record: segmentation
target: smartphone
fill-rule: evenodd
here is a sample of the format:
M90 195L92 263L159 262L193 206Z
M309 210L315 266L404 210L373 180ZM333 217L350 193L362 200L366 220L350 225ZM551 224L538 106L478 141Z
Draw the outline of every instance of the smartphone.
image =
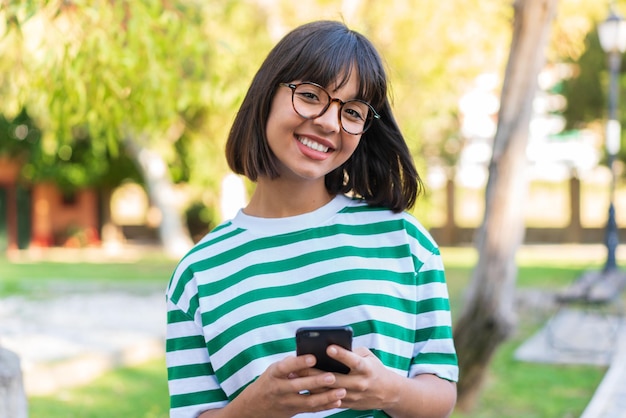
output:
M326 348L332 344L338 345L348 350L352 350L352 343L353 331L351 327L347 326L336 326L332 327L307 327L299 328L296 332L296 348L297 355L312 354L316 357L317 361L315 368L326 371L345 374L349 374L350 370L347 366L329 357L326 353Z

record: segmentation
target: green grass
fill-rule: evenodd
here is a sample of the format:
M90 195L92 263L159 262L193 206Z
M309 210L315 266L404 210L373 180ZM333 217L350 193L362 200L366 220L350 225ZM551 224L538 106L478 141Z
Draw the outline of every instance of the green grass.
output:
M92 383L83 387L60 391L55 396L37 397L29 397L29 416L36 418L42 417L53 418L105 418L122 417L145 418L167 418L169 414L169 403L164 359L159 359L145 364L139 367L121 368L102 376Z
M453 418L546 418L571 418L580 417L606 372L605 367L587 366L555 365L521 362L514 359L514 352L539 326L528 320L522 323L516 335L500 347L491 364L486 381L477 404L472 412L465 414L458 411L453 414Z
M70 260L60 261L24 262L11 262L4 258L0 258L0 297L15 294L19 294L39 296L52 288L60 285L81 286L87 285L102 288L130 285L166 285L176 265L176 261L159 254L148 254L130 262L111 261L107 262L74 262Z
M492 362L484 388L475 411L470 414L455 413L454 418L559 417L578 417L590 400L605 372L605 368L588 366L565 366L525 363L514 360L513 354L517 347L543 325L548 313L520 315L520 322L515 336L500 347ZM168 394L164 361L160 359L138 367L117 369L83 387L63 390L52 396L30 398L30 416L56 418L90 418L130 416L144 418L167 417ZM163 285L168 279L175 265L174 261L158 256L149 256L132 263L10 263L0 259L0 296L16 292L25 294L60 281L77 284L87 282L115 286L125 283L132 283L141 286ZM592 257L554 257L544 254L521 254L518 258L518 288L554 290L565 287L586 269L598 269L603 262ZM463 294L477 258L472 248L444 248L442 252L446 266L453 314L458 315L463 301Z

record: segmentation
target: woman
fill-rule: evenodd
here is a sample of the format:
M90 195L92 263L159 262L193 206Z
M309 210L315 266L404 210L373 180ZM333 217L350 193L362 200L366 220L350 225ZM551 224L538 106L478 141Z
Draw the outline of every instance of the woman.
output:
M168 291L167 358L172 417L378 417L431 417L449 415L455 403L458 368L452 337L447 288L438 247L420 223L408 213L422 187L403 136L394 120L387 96L387 81L381 58L368 39L337 22L322 21L306 24L289 33L274 47L255 76L233 124L225 149L230 168L257 183L249 204L232 219L215 228L184 257L174 273ZM347 375L316 370L314 355L295 356L295 331L302 326L350 325L354 331L353 352L331 344L326 354L350 368Z

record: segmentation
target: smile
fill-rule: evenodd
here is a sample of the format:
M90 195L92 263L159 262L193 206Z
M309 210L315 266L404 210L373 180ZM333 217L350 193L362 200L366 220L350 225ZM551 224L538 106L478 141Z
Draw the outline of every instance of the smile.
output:
M304 137L298 137L298 141L302 144L309 148L310 148L316 151L323 152L325 153L329 151L329 147L328 147Z

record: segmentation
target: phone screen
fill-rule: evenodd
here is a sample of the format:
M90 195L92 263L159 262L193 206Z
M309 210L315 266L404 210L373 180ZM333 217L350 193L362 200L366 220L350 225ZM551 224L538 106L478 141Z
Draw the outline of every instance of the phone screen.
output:
M317 361L315 368L326 371L347 374L350 370L347 366L329 357L326 353L326 348L333 343L351 351L353 331L351 327L347 326L338 326L336 327L305 327L301 328L296 331L296 337L297 355L312 354L316 357Z

